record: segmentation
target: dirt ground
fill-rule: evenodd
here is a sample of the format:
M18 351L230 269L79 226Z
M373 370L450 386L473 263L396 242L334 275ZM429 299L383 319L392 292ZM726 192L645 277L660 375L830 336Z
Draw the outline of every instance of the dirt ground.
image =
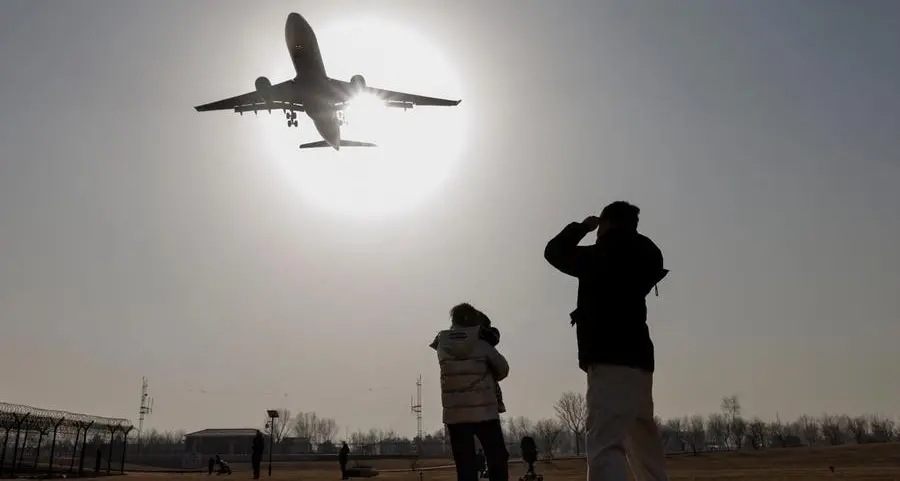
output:
M838 479L852 481L900 481L900 443L878 445L811 448L776 449L762 452L736 453L711 453L698 456L686 455L672 456L667 459L672 481L702 480L757 481L805 481ZM378 460L367 464L382 470L376 479L386 481L453 481L455 477L454 469L429 469L417 472L410 471L409 460ZM273 465L273 480L312 481L340 479L336 463L307 463L288 466ZM544 475L546 481L581 481L585 479L585 461L574 459L540 462L537 471ZM210 480L206 474L155 474L132 473L128 475L129 481L197 481ZM250 479L249 466L237 465L231 478ZM525 470L521 463L513 462L510 467L510 480L515 481ZM419 466L446 465L449 461L429 460L420 462ZM264 463L262 479L268 479ZM835 473L830 472L829 466L835 466ZM215 481L232 481L225 479L218 479Z

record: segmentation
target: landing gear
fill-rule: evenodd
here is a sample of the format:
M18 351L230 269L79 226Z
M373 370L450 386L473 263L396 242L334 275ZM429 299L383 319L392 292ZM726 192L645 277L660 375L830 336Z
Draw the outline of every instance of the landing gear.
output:
M297 119L297 115L296 111L289 111L285 110L285 116L287 120L287 126L290 127L297 127L298 125Z

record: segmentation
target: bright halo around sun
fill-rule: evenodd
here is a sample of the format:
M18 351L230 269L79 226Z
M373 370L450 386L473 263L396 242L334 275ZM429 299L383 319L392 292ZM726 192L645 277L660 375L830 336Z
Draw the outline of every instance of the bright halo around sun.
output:
M258 119L268 151L303 196L322 208L339 214L368 217L388 215L410 211L425 201L441 187L461 155L465 140L465 123L461 105L453 107L418 107L408 110L387 107L375 97L363 93L345 111L346 124L342 127L342 139L376 143L378 147L343 147L338 152L330 148L298 149L301 143L321 140L310 119L298 112L299 128L287 128L283 112L260 113ZM364 75L367 86L408 93L456 100L463 98L463 91L457 74L439 50L420 33L372 18L364 18L314 26L329 77L347 81L355 74ZM291 65L286 50L277 61Z

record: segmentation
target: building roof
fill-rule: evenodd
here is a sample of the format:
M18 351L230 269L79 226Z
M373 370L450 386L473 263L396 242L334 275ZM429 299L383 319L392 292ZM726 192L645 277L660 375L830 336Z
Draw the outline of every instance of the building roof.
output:
M251 437L256 435L257 429L249 428L226 428L224 429L206 429L186 434L185 437L219 437L242 436L246 436Z

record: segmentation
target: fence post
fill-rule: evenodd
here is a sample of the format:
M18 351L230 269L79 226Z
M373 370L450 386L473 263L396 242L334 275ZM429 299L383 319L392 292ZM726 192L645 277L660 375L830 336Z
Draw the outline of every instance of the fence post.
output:
M70 466L68 472L72 473L74 469L74 464L77 453L77 449L80 438L81 428L81 424L80 422L76 424L76 429L75 436L72 449L72 453L70 459Z
M6 431L2 447L2 451L0 451L0 474L2 474L4 465L5 465L6 452L8 444L9 432L11 428L7 426L5 429Z
M26 421L31 413L26 413L22 418L17 415L13 415L16 422L16 435L14 448L10 474L14 475L17 468L17 459L19 454L18 449L19 440L20 436L20 432L22 423ZM23 446L23 452L24 450L24 444Z
M115 434L118 430L120 426L116 425L114 426L108 426L110 433L110 438L107 459L107 474L110 474L111 470L111 463L113 452L113 445L115 438Z
M33 471L37 471L40 457L40 449L42 444L43 438L47 432L46 427L42 426L39 429L39 437L36 449L35 459L33 469Z
M124 432L123 438L122 457L121 461L120 474L124 474L125 458L126 453L127 445L128 434L134 429L133 426L129 426Z
M54 428L51 442L49 463L48 466L48 475L52 475L56 441L58 430L65 418L63 417L58 421L54 424Z
M82 446L80 457L79 464L78 472L79 476L83 475L84 462L85 456L85 452L87 445L87 435L89 430L93 425L95 421L91 421L85 426L84 430Z

